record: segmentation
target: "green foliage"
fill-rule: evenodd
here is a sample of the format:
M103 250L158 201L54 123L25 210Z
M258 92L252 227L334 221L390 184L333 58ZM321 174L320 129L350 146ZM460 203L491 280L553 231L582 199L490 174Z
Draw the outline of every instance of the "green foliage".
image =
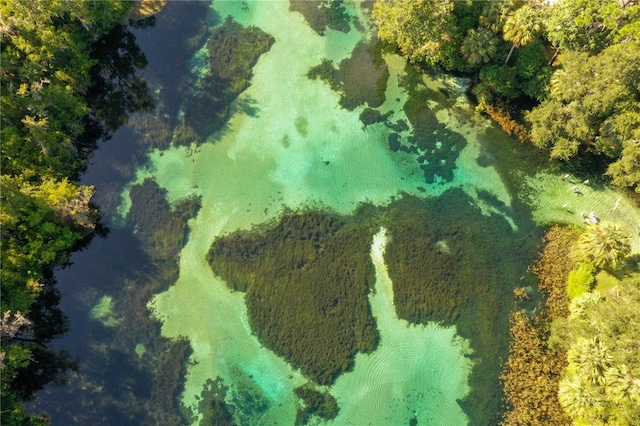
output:
M591 291L595 283L595 276L596 270L594 266L588 263L582 263L577 269L570 271L567 282L567 292L570 298L574 299L586 292Z
M602 223L595 225L591 225L583 232L578 241L578 248L581 255L585 261L592 264L598 268L610 267L614 269L622 265L625 258L631 251L630 241L630 237L620 230L617 225L609 223Z
M374 6L372 16L378 23L380 40L397 45L401 52L410 60L440 66L448 70L461 69L465 67L460 52L463 35L460 31L453 12L456 7L462 7L462 3L448 0L433 2L427 2L419 0L410 0L406 1L377 1Z
M504 39L512 43L517 47L528 45L536 39L541 34L541 18L539 13L531 6L526 3L506 16L502 30Z
M639 118L640 93L637 88L636 75L640 65L640 42L630 42L623 45L614 45L603 50L600 54L592 56L582 53L569 52L561 56L562 68L555 71L551 81L551 96L528 114L527 119L532 125L531 135L534 145L550 150L552 158L567 159L576 155L580 149L589 150L615 158L621 157L623 146L634 145L629 141L637 137ZM632 163L634 153L632 149L623 155L630 155ZM611 173L620 176L620 170L614 168ZM629 186L637 184L632 177Z
M640 328L640 314L637 307L640 302L640 278L636 276L623 280L615 293L611 292L605 297L595 294L587 293L573 301L568 323L562 328L554 328L555 340L565 342L568 346L568 358L569 362L559 388L559 400L572 419L579 424L637 424L640 420L640 413L637 409L640 403L640 359L637 348L638 332Z
M486 28L482 27L476 28L469 30L461 46L461 52L468 63L473 67L489 62L496 55L499 40L493 32Z
M1 198L3 207L0 221L3 231L3 235L0 241L2 265L1 271L3 296L1 303L3 313L8 310L27 312L38 293L38 281L42 276L43 268L66 262L68 252L82 236L72 231L69 226L62 224L50 202L56 197L56 192L44 187L52 185L52 181L48 181L41 186L33 186L27 182L4 175L0 177ZM64 192L69 189L68 184L63 181Z
M71 365L66 356L47 349L48 339L64 330L64 316L49 304L58 302L51 282L43 277L54 267L67 263L68 254L81 240L93 232L98 212L89 204L94 188L81 186L72 182L85 167L87 158L97 139L103 134L95 115L98 98L90 95L96 82L94 77L109 65L101 63L94 55L100 42L125 16L131 4L123 1L97 2L83 1L37 0L0 2L2 45L0 53L2 88L0 103L2 114L0 121L0 178L2 210L0 217L2 236L0 244L2 293L1 308L3 314L25 315L31 325L16 336L7 336L3 320L2 349L3 358L1 423L6 424L43 424L43 418L25 415L21 402L49 382L58 379Z
M640 193L640 138L638 139L628 140L623 143L623 149L620 158L609 166L606 173L611 177L614 184L620 187L633 189L635 187L635 192Z
M541 18L537 10L525 2L525 4L508 14L506 18L502 29L504 40L513 43L512 47L505 61L505 65L507 64L515 47L520 47L528 45L538 38L541 32L542 28Z
M614 290L617 285L620 284L620 280L606 271L602 270L595 275L596 281L596 290L603 294L607 294L609 291Z
M472 90L478 101L478 108L499 120L511 134L514 127L505 117L517 112L518 104L541 101L526 117L531 126L531 138L520 136L521 141L531 139L536 146L549 150L551 158L566 160L588 152L609 157L606 161L612 162L607 173L616 185L638 190L640 180L639 163L640 94L635 77L640 64L640 3L591 0L564 1L551 3L510 1L500 2L453 2L381 1L375 3L372 15L378 23L380 39L397 46L410 61L456 71L478 70L476 82ZM551 63L561 64L552 75ZM512 44L510 52L499 37Z
M84 158L80 157L74 142L84 129L80 120L90 112L84 97L90 84L90 68L95 65L95 60L90 57L90 46L94 39L99 37L126 14L129 5L124 2L92 2L38 1L34 2L3 2L0 11L3 16L3 48L1 54L3 66L3 90L1 96L3 113L2 120L2 148L1 165L4 174L16 175L26 168L34 169L38 174L61 178L74 174L84 166Z
M611 44L625 40L630 36L634 38L634 28L637 31L638 15L640 11L640 5L636 2L627 2L627 6L621 7L622 2L591 0L557 1L544 10L547 37L551 43L564 51L577 51L597 53ZM638 40L637 32L634 39Z

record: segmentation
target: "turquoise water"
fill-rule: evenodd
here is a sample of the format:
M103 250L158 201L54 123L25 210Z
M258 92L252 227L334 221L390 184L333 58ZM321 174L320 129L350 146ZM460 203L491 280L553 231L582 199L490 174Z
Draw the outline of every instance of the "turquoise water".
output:
M182 424L180 402L195 415L191 422L205 425L212 395L220 399L219 384L227 386L225 401L238 425L293 425L301 403L292 390L310 382L253 335L243 293L230 291L228 284L213 274L206 258L211 244L222 236L261 225L265 230L293 209L319 209L341 213L341 220L354 221L370 240L370 256L375 274L367 300L381 339L373 353L355 355L353 368L326 387L311 383L311 388L331 393L341 409L333 424L372 425L419 424L437 425L498 424L502 403L498 376L508 348L508 314L513 305L513 286L536 286L526 272L537 250L542 225L558 222L581 224L580 210L595 211L602 220L614 220L635 233L640 214L622 195L596 185L584 188L581 198L569 192L577 178L561 179L565 172L531 147L517 143L475 112L464 96L467 81L445 76L431 77L413 72L399 55L381 53L389 75L384 88L385 100L376 110L387 120L366 126L358 119L367 104L348 111L340 106L342 96L325 81L306 78L307 72L327 57L336 67L376 34L358 2L347 2L351 31L316 33L298 12L291 12L287 1L233 2L216 0L207 15L205 2L169 2L154 27L136 31L150 64L145 75L158 99L159 108L117 134L97 152L83 183L97 186L96 202L100 204L111 231L106 239L96 239L88 250L73 254L73 266L55 273L64 296L60 307L70 316L71 330L58 344L80 359L80 370L65 388L45 388L34 405L50 414L53 424ZM234 103L224 127L201 144L146 152L148 146L169 146L172 131L188 111L185 107L206 75L209 58L202 24L221 25L228 14L243 25L256 25L276 40L255 65L250 83ZM174 204L187 195L200 195L202 206L196 214L171 212L163 196ZM442 323L411 324L397 316L403 309L413 318L436 318ZM416 103L425 107L412 129L410 118ZM143 191L138 184L148 177L155 181ZM401 269L408 271L403 280L392 280ZM178 271L170 259L180 250ZM400 300L410 291L409 310ZM435 303L435 314L419 302ZM403 149L392 150L390 135ZM190 217L187 236L180 226ZM364 67L362 54L351 63ZM634 252L640 251L640 240L634 239ZM311 417L310 424L323 423L318 417ZM444 172L445 179L426 171ZM416 141L420 129L425 139Z
M362 202L384 206L403 193L423 197L436 197L448 188L459 187L469 194L485 214L501 214L516 228L512 219L502 210L478 198L478 191L488 192L508 208L512 200L494 167L478 167L481 144L479 136L489 124L471 111L463 96L454 95L454 109L439 109L437 119L466 138L466 144L456 159L453 179L447 183L426 183L414 153L391 153L387 141L391 130L381 123L364 127L358 118L365 105L349 112L339 106L340 95L323 82L306 78L307 71L327 57L337 63L348 56L357 43L372 36L371 26L356 3L347 9L369 28L362 33L353 28L347 33L328 30L323 37L312 31L300 14L289 11L288 1L235 2L217 1L212 6L221 17L229 15L244 26L255 25L274 37L276 42L254 67L251 85L237 100L250 102L258 112L249 116L237 110L223 130L213 135L198 150L177 148L151 153L148 166L138 171L137 182L152 176L174 201L194 193L202 197L202 207L197 217L190 222L190 238L181 253L179 280L167 291L154 297L149 304L154 316L162 321L162 334L169 337L187 336L193 350L181 402L195 411L206 380L220 377L233 393L250 386L254 397L266 402L267 408L258 415L235 399L237 418L243 424L292 424L297 406L292 389L305 383L306 379L252 336L242 294L230 291L224 282L213 275L204 257L215 237L271 221L286 210L306 207L330 209L348 215ZM373 354L356 356L354 370L341 376L328 390L336 397L341 409L335 424L407 424L413 417L421 424L465 425L468 419L457 402L469 392L467 380L472 366L469 343L456 335L455 327L411 325L395 316L392 287L382 257L386 237L383 229L372 242L372 257L377 273L376 291L369 300L381 334L381 344ZM383 57L390 72L381 113L390 113L390 121L407 120L402 108L407 95L401 84L405 63L399 56L388 54ZM453 79L438 81L424 77L424 87L436 90L462 86Z

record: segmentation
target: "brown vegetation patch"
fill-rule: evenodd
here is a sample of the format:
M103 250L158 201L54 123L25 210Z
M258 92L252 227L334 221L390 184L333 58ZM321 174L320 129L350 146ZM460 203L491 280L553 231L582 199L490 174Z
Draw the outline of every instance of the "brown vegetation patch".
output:
M570 300L566 289L566 285L569 274L578 265L572 256L580 231L577 227L571 227L554 226L548 231L543 240L544 246L537 262L533 265L532 270L538 277L540 290L546 295L546 316L550 321L559 318L566 318L569 313L568 308Z
M304 375L321 384L331 384L342 371L350 369L356 352L371 352L376 346L379 337L366 296L374 279L374 271L369 254L371 233L359 225L347 222L339 217L318 212L286 215L274 228L252 233L237 232L216 240L211 247L208 258L214 273L222 277L232 288L245 292L250 324L261 342L302 371Z
M513 119L509 113L501 109L488 106L482 110L497 123L507 134L516 138L521 142L530 142L530 136L528 131L525 126Z
M206 75L199 83L193 96L189 97L185 103L185 125L192 128L203 141L208 135L221 128L228 114L231 102L243 91L248 87L252 69L262 53L267 52L275 41L270 35L256 27L246 28L229 18L222 25L214 30L207 45L211 60L210 67Z
M307 75L312 79L319 78L329 83L333 90L341 94L340 104L345 109L352 110L366 103L371 108L376 108L384 103L386 86L389 75L388 67L382 58L380 43L375 37L368 42L359 42L353 50L351 56L341 61L337 69L333 66L333 62L324 58L320 64L310 69Z
M546 296L545 308L538 317L532 317L522 310L515 311L511 317L511 341L510 353L501 378L505 394L505 401L507 408L503 421L503 425L567 425L572 423L558 402L558 386L567 362L566 353L550 346L548 342L551 320L568 317L569 298L566 285L569 274L575 267L576 263L572 255L573 248L581 231L576 227L553 226L546 234L543 240L544 246L536 262L531 268L538 278L540 291Z
M547 337L549 333L548 323L544 320L540 321L532 318L521 310L514 312L511 318L511 336L512 340L509 357L506 364L505 371L501 378L504 384L505 400L509 407L502 423L504 425L525 425L536 426L555 425L559 426L571 424L571 420L566 415L558 401L557 395L559 382L563 371L567 364L565 355L549 347L547 343Z

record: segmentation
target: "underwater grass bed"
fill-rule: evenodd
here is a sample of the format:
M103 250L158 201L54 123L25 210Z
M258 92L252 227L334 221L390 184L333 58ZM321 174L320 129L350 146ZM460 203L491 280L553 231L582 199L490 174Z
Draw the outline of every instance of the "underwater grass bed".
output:
M351 370L355 353L373 351L379 337L366 297L373 280L373 268L369 258L370 235L362 226L348 223L336 216L319 212L307 212L284 216L274 228L256 234L236 233L217 239L209 250L208 259L213 271L227 282L233 289L246 292L246 301L251 327L261 342L302 371L304 375L320 384L331 384L341 372Z

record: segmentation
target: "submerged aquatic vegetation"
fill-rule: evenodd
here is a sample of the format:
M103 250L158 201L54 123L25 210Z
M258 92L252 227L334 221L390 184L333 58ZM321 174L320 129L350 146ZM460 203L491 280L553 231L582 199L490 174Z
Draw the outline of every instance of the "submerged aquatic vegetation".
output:
M514 232L503 218L495 216L484 216L467 195L458 189L447 191L436 199L424 200L406 196L390 205L385 216L385 226L390 234L385 259L393 286L395 307L398 317L413 323L424 323L435 321L446 326L456 325L459 336L469 339L477 363L471 373L469 380L471 391L461 404L467 415L479 424L497 424L502 405L498 376L502 368L500 360L508 353L508 314L513 303L513 290L522 280L530 260L532 240Z
M506 426L511 425L567 425L572 424L558 402L557 393L562 371L567 365L566 358L563 353L549 346L547 342L549 327L546 319L532 318L523 310L516 310L511 317L511 343L510 352L501 379L504 385L505 399L507 410L501 424Z
M220 129L228 115L231 102L243 91L248 87L252 69L261 55L269 50L271 46L275 41L271 36L260 29L255 27L246 28L229 18L222 25L214 30L207 44L210 60L210 66L205 76L199 82L194 94L185 101L184 108L184 124L189 127L203 140L212 133Z
M332 0L328 2L322 2L303 0L291 0L290 5L290 10L301 13L311 28L320 35L324 35L326 30L329 29L348 33L350 29L351 16L346 11L343 4L343 0Z
M380 43L377 38L373 38L367 42L360 41L355 47L350 56L339 63L336 69L331 61L324 57L319 65L311 68L307 74L310 79L320 78L329 84L334 91L341 94L340 105L347 110L353 110L359 106L366 104L370 108L376 108L382 105L385 100L385 91L389 74L388 68L381 55Z
M375 349L379 337L367 298L368 291L374 280L374 272L369 255L370 233L362 226L331 214L316 212L305 212L286 216L274 227L255 234L237 232L216 240L209 251L208 259L214 272L223 278L232 288L245 292L250 324L260 341L283 357L306 376L321 384L331 384L340 373L351 368L356 352L369 352Z
M302 425L307 424L313 415L325 420L332 420L338 415L339 409L336 399L326 391L322 392L313 388L311 385L304 385L294 389L294 392L301 402L297 412L295 425Z
M578 263L573 254L580 232L576 226L554 226L546 234L543 241L544 247L540 254L538 259L531 269L537 275L540 289L546 297L545 305L547 317L551 320L558 318L566 318L569 313L569 296L566 290L566 285L570 272L575 269Z

